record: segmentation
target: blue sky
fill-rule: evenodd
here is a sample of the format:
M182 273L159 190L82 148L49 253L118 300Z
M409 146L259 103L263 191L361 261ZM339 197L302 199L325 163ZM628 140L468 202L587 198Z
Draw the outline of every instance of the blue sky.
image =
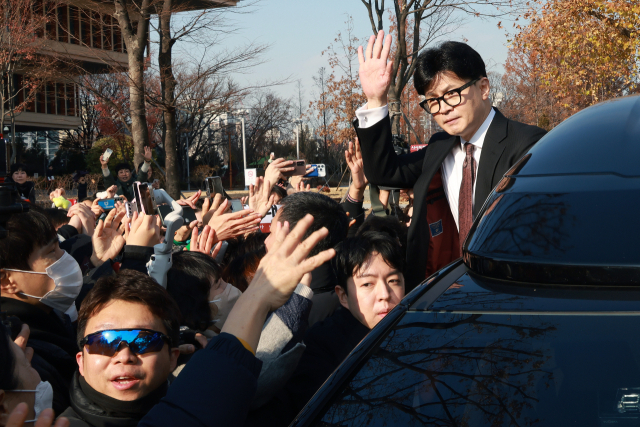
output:
M304 87L306 105L315 90L312 78L320 66L328 67L327 57L321 54L334 39L337 33L346 27L345 22L348 15L353 16L356 35L365 43L371 32L371 28L365 7L360 0L261 0L250 8L252 13L230 16L239 30L225 40L225 48L236 49L252 41L270 44L270 48L263 58L266 62L254 68L250 74L233 75L239 82L248 83L269 80L280 80L290 76L292 82L300 78ZM504 29L498 29L497 24L501 19L466 18L465 22L446 38L461 41L465 40L481 54L489 70L502 72L507 53L507 39ZM287 85L275 87L273 90L282 96L288 97L296 95L295 82ZM239 4L248 4L247 0L243 0ZM388 0L390 7L393 1ZM385 30L389 27L385 23Z

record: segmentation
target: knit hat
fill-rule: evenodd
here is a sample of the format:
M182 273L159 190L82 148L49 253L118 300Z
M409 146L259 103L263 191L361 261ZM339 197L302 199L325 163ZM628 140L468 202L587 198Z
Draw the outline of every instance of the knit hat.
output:
M117 175L119 171L123 169L126 169L130 171L132 170L129 164L125 162L116 164L115 171Z

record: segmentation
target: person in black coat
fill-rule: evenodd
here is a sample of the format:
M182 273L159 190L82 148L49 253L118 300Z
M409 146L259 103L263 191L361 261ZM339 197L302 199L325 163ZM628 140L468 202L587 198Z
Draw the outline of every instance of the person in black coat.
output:
M245 426L287 426L337 367L378 322L404 298L404 280L402 272L404 265L403 251L396 238L382 232L370 231L356 237L347 239L337 246L337 254L333 264L337 279L335 290L342 306L329 317L310 328L303 339L306 349L293 374L282 390L276 393L274 398L249 414Z
M492 189L496 186L503 176L545 133L543 129L509 120L493 107L489 96L490 88L483 60L477 52L464 43L446 42L438 47L425 50L419 55L413 79L417 92L427 98L421 105L444 131L433 135L426 148L406 155L396 155L393 148L387 94L391 79L391 64L388 60L391 36L383 44L384 32L380 32L376 41L372 35L365 53L359 51L361 85L367 98L367 104L356 112L357 119L354 124L362 147L365 174L372 184L401 188L412 188L415 194L413 217L408 233L406 278L408 291L412 289L436 269L440 268L461 255L464 242L472 223ZM429 259L441 255L436 251L447 251L452 255L435 263ZM428 198L439 191L444 197L439 198L440 208Z
M16 185L19 194L23 200L27 200L35 205L36 201L35 184L31 181L27 181L28 174L26 165L22 163L16 163L11 165L11 176L6 180L9 182L14 182Z

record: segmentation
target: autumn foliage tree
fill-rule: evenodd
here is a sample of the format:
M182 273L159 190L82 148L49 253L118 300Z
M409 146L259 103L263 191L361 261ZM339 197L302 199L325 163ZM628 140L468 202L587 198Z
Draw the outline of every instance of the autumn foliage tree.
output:
M331 72L327 75L323 68L319 74L316 83L319 87L324 88L315 101L311 101L310 105L316 113L321 125L317 132L318 137L325 142L325 154L328 149L327 141L337 144L341 144L351 140L356 136L351 124L355 116L355 111L367 101L359 85L357 51L360 40L354 34L353 18L349 17L345 23L346 27L345 32L339 32L334 41L323 53L327 55Z
M563 108L568 114L604 100L637 92L639 83L640 37L640 2L624 0L549 0L544 2L540 1L524 16L530 20L527 26L518 26L519 33L515 36L506 69L508 74L530 89L549 93L553 98L555 108Z
M7 0L0 3L0 130L4 128L5 121L24 110L35 95L36 90L46 76L49 68L45 66L46 57L37 54L42 45L42 39L39 34L43 29L49 17L40 13L35 13L31 0ZM12 137L13 152L15 157L15 143Z

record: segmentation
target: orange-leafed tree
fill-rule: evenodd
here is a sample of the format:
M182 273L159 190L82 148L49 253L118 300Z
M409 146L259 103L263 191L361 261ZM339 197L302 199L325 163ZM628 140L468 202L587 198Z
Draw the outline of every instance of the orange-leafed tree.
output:
M322 85L325 89L319 95L317 100L311 101L310 106L314 109L321 124L317 132L318 137L325 142L325 153L328 148L327 141L337 144L342 144L353 139L356 135L351 123L355 116L355 111L367 101L359 85L357 52L359 40L354 33L353 18L349 16L346 22L346 30L338 34L333 42L323 54L327 54L331 73L327 76L322 72ZM327 117L332 118L327 122Z
M523 50L512 45L509 51L505 67L505 74L496 80L500 95L498 108L505 116L517 121L538 126L548 130L554 127L571 114L570 109L563 107L554 93L554 85L547 83L543 77L542 61L540 53L535 49Z
M553 96L556 106L572 113L595 103L608 99L637 92L640 75L639 65L640 57L640 2L624 0L549 0L544 2L540 1L524 16L530 20L527 26L517 26L518 32L513 41L513 58L515 62L525 60L536 66L536 76Z

